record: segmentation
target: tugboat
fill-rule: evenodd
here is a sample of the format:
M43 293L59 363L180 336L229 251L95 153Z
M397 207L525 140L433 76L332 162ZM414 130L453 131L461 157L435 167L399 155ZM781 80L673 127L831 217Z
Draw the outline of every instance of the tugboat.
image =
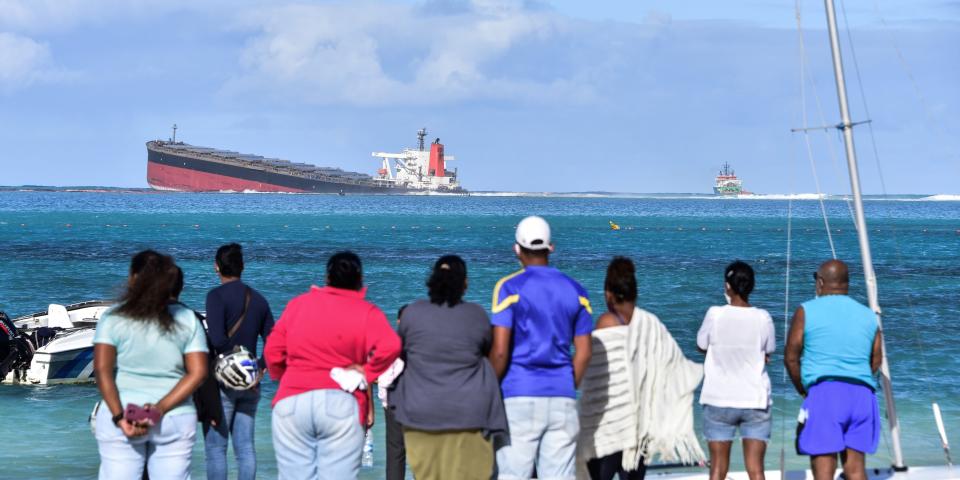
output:
M715 179L715 184L713 188L714 194L725 196L733 196L750 193L742 189L742 181L736 175L734 171L729 164L725 162Z

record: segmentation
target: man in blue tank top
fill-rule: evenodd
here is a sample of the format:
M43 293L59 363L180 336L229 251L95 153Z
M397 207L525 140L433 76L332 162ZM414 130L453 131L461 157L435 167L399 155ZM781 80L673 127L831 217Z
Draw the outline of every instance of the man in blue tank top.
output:
M496 456L499 480L530 479L535 467L539 479L575 479L575 457L579 423L576 407L576 389L591 357L592 313L586 290L577 282L547 263L553 249L549 226L544 219L534 216L523 219L517 226L514 250L524 268L500 280L494 288L492 306L493 343L488 357L500 378L510 435L510 445L499 449ZM571 342L575 351L571 353Z
M796 389L804 399L798 421L797 449L799 454L810 456L815 480L834 478L839 454L845 477L850 480L866 479L864 455L875 453L879 440L881 422L875 391L877 386L874 376L881 363L881 342L876 313L849 297L849 270L842 261L832 260L822 264L815 274L817 298L802 304L794 315L786 343L785 364Z

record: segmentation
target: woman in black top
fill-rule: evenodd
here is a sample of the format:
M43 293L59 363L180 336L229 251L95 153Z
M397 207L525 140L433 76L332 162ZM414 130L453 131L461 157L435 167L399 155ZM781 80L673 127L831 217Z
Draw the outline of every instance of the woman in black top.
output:
M404 310L398 328L403 344L406 366L389 398L397 420L403 426L409 464L418 480L445 479L489 479L493 468L494 452L491 440L493 436L506 432L507 424L497 377L486 357L491 343L490 323L485 310L479 305L461 300L468 284L466 265L460 257L449 255L438 260L428 281L429 299L416 301Z

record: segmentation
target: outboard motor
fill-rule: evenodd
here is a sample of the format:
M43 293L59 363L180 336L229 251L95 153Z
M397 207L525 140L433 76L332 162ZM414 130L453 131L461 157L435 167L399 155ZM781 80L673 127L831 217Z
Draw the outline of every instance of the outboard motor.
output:
M8 341L17 336L18 332L15 325L5 312L0 311L0 343Z
M50 332L42 332L39 336L36 331L29 335L20 332L15 325L5 313L0 310L0 380L5 379L9 372L13 371L16 378L22 377L29 368L36 349L38 339L42 338L45 345L56 335L54 329L44 329Z
M16 343L19 333L15 326L5 312L0 311L0 380L4 379L17 361L19 354Z

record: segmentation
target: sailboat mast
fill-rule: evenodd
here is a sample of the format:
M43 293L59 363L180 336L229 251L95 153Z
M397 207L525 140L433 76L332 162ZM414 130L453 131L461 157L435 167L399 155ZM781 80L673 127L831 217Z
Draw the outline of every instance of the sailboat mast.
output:
M825 4L834 71L842 123L838 128L842 128L851 186L854 199L855 220L862 260L869 306L876 313L878 324L882 333L881 309L879 305L876 278L873 266L867 227L864 212L853 135L853 128L848 105L842 58L837 30L836 14L833 0L824 0ZM903 458L900 437L900 428L893 397L885 343L881 332L881 343L882 359L880 374L888 418L893 455L893 468L899 471L906 470Z

